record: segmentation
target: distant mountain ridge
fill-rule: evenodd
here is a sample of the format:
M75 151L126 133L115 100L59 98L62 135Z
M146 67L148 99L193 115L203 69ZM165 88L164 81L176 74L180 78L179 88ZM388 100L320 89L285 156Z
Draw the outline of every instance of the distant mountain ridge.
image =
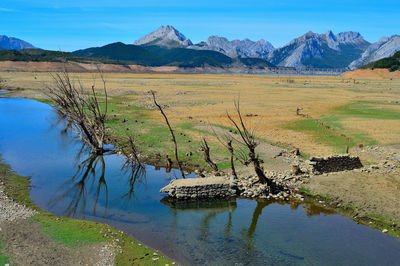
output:
M375 51L374 46L364 39L360 33L351 31L334 34L331 30L323 34L309 32L291 41L282 47L276 48L269 42L262 39L257 41L253 41L248 39L231 41L224 37L216 36L211 36L205 41L195 44L172 26L162 26L155 31L146 35L135 42L136 45L147 46L159 46L169 48L182 48L198 50L210 50L222 53L232 58L256 58L266 60L272 64L282 67L301 68L346 68L357 67L370 61L361 58L366 58L371 60L376 58L380 60L381 56L372 56L363 54L369 49ZM385 52L376 51L376 54L382 54L382 56L390 56L400 49L400 45L395 41L382 48Z
M35 48L33 45L27 42L17 38L11 37L9 37L5 35L0 35L0 50L5 50L3 49L12 50L17 50L26 49Z
M335 35L332 31L322 34L314 33L310 31L300 37L293 40L284 46L274 50L268 55L267 59L272 63L279 66L290 67L297 67L301 66L318 68L345 68L354 60L360 57L364 50L368 47L369 43L357 32L343 32Z
M205 41L195 44L187 37L172 26L168 25L160 27L129 45L121 43L115 43L99 47L88 48L73 52L77 56L98 58L121 61L148 66L159 66L163 65L191 67L214 66L246 67L256 69L269 68L274 66L300 69L312 69L321 68L332 69L336 68L345 69L355 69L381 59L390 57L400 50L400 35L394 35L390 37L383 37L378 41L372 44L365 40L360 33L351 31L335 34L331 31L322 34L309 31L305 34L289 42L284 46L276 48L269 42L263 39L254 41L248 39L238 40L229 40L225 37L211 36ZM37 49L32 44L17 38L0 35L0 50L14 50ZM27 54L5 53L2 58L8 57L21 59L28 58ZM29 58L36 58L40 60L39 55L29 52ZM53 58L55 54L47 53L45 58Z
M226 37L210 36L206 42L201 42L188 48L194 49L211 50L221 52L231 57L247 57L262 58L266 58L269 53L274 49L273 45L267 41L263 40L263 39L255 42L248 39L241 40L237 40L229 41Z

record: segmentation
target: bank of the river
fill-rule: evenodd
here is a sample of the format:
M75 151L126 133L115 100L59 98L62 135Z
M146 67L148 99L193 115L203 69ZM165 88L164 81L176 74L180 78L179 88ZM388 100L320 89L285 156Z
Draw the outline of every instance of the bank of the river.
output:
M29 196L29 189L30 183L29 178L16 175L4 162L0 161L0 266L11 262L11 265L164 265L175 264L163 256L139 243L124 233L104 224L56 216L46 212L34 205Z

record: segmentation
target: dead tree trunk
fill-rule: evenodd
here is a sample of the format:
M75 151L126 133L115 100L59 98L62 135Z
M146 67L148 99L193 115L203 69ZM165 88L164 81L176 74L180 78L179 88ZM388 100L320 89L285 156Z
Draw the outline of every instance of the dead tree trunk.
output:
M258 146L258 142L255 140L255 136L247 128L243 120L240 109L239 100L235 104L235 109L238 116L239 121L237 123L227 112L227 117L235 127L239 133L239 135L242 141L242 144L246 146L249 151L248 155L253 165L260 182L264 184L265 182L268 186L272 186L275 184L270 179L265 176L263 168L261 164L263 162L259 158L254 149Z
M175 151L174 149L175 156L179 169L181 173L182 178L185 178L185 175L183 170L182 165L179 159L178 152L178 148L174 132L165 113L160 105L157 103L155 93L154 91L151 91L151 95L152 93L154 103L156 106L160 111L165 120L170 132L174 145Z
M218 172L218 168L217 164L216 164L211 160L210 155L210 149L207 142L205 138L202 138L201 148L200 148L204 155L204 159L215 172Z
M67 71L66 71L52 75L55 85L53 88L48 88L47 95L54 103L54 107L62 116L66 118L68 122L72 127L80 135L82 139L92 150L96 154L102 154L108 149L104 149L104 143L106 136L106 132L105 123L107 115L107 92L105 80L100 72L100 74L103 84L103 88L105 96L104 108L102 108L94 87L93 85L91 88L91 93L87 96L81 82L77 88L74 81L70 77Z
M237 178L237 174L235 169L234 160L234 149L232 145L232 140L228 140L227 142L227 146L230 153L230 158L231 172L233 177L234 175L234 178Z

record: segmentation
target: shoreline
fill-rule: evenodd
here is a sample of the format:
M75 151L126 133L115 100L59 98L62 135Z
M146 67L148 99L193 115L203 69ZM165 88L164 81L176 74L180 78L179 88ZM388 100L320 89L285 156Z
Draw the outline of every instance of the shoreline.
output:
M23 241L27 234L36 236L33 240L28 237L27 241L33 241L34 249L46 254L46 250L52 247L63 257L63 253L69 254L62 263L93 263L97 265L126 265L135 261L139 263L157 265L175 264L172 260L160 254L156 251L146 246L124 233L106 224L54 215L43 210L34 204L29 195L30 178L20 176L12 171L11 168L0 159L0 191L4 191L4 197L0 192L0 202L3 208L12 208L13 212L4 219L0 219L0 228L8 228L0 231L0 240L2 240L0 247L0 259L15 264L25 263L29 261L34 264L48 263L53 264L58 262L42 254L45 258L37 257L34 253L29 259L22 251L14 248L10 253L7 243L15 246L14 240ZM88 256L82 261L74 260L73 256L79 255ZM79 249L88 250L86 254L75 254ZM47 250L49 256L56 251ZM3 206L4 201L10 203ZM3 235L8 232L13 235ZM28 252L25 248L23 252Z

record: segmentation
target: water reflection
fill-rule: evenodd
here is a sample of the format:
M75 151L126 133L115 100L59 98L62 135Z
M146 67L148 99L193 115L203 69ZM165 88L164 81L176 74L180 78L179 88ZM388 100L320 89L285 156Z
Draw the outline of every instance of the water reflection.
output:
M82 146L78 151L76 158L76 171L74 175L61 185L56 194L57 196L50 201L49 207L52 208L61 203L66 206L64 211L65 215L74 217L83 216L92 210L90 215L106 217L109 203L109 189L106 176L106 162L105 157L110 156L117 156L113 153L101 155L87 153L87 146ZM127 156L122 156L124 159L121 169L121 175L127 177L127 189L126 193L121 194L121 200L127 204L131 201L135 199L135 186L139 183L145 183L146 171L145 166L141 163ZM97 208L100 198L103 202L102 207L104 213L97 213ZM83 155L89 155L89 156L82 160ZM91 206L88 207L88 202Z

